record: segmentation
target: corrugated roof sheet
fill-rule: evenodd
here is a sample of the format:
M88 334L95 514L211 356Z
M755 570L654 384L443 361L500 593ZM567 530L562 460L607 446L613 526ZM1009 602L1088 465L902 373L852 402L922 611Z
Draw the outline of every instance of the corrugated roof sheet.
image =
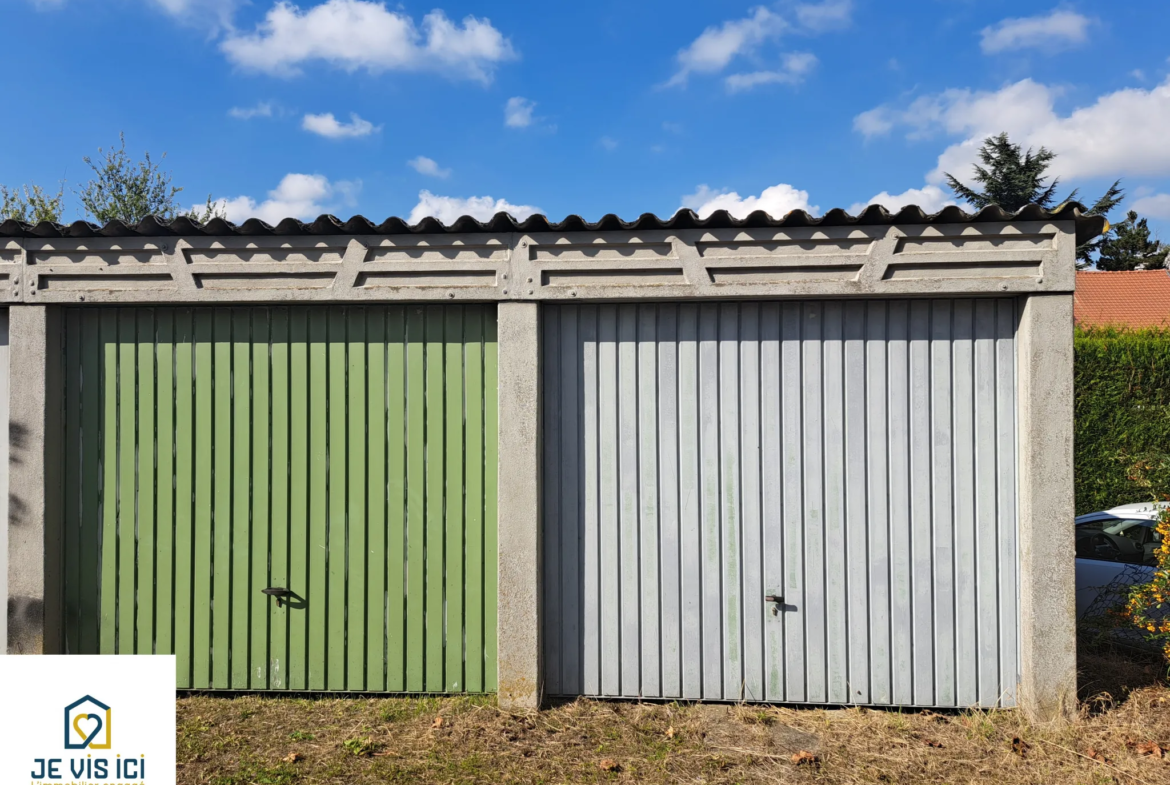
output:
M666 219L647 213L628 223L611 214L591 223L574 214L555 224L542 215L533 215L521 221L506 213L498 213L485 223L465 215L449 226L429 217L412 226L397 216L376 224L360 215L344 221L327 214L307 223L289 217L272 226L254 218L237 225L217 218L204 225L182 216L169 221L150 216L131 226L117 220L100 227L82 220L66 225L43 222L34 226L8 219L0 223L0 237L59 238L208 235L217 236L379 235L496 232L558 232L624 230L748 228L938 224L1076 220L1078 243L1099 235L1105 227L1105 218L1085 215L1083 205L1071 201L1051 210L1028 204L1013 214L993 205L970 215L954 205L930 215L917 206L907 206L894 213L873 204L854 217L838 207L817 218L800 209L777 219L759 210L739 220L722 209L705 218L686 208Z
M1115 272L1079 271L1075 278L1074 317L1077 324L1084 327L1103 326L1125 327L1137 329L1151 327L1170 327L1170 273L1166 270Z

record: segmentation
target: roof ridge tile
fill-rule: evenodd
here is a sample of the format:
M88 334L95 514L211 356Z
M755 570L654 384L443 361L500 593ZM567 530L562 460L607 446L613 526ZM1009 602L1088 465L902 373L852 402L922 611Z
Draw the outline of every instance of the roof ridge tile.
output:
M721 209L703 218L689 208L680 209L665 219L646 212L630 223L610 213L591 223L575 213L553 223L543 214L534 214L522 220L501 211L485 222L463 215L449 225L429 216L414 224L393 216L377 224L358 214L345 221L332 215L324 214L309 222L287 217L274 226L252 217L237 225L217 217L202 225L184 215L169 220L150 215L132 226L116 220L100 227L82 220L66 225L46 221L34 225L9 219L0 221L0 238L63 238L200 235L279 236L303 236L341 234L373 234L380 235L442 233L521 232L561 232L623 230L628 231L738 228L784 228L910 224L932 224L1064 220L1075 220L1078 244L1098 236L1107 225L1103 216L1088 215L1083 204L1068 201L1051 210L1031 203L1010 214L994 204L971 214L952 204L931 215L915 205L905 205L893 214L881 205L868 205L855 217L840 208L830 209L818 218L803 210L793 210L778 219L759 209L740 219Z

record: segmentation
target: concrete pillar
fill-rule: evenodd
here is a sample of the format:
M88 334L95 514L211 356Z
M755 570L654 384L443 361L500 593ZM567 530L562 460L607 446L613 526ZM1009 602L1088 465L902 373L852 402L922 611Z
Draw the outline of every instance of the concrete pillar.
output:
M505 302L498 305L499 437L499 494L498 499L499 589L498 632L499 704L504 709L527 710L540 708L543 685L541 659L541 571L540 470L541 450L540 331L538 304L530 302Z
M1019 402L1019 495L1021 654L1019 706L1033 722L1061 722L1072 718L1076 710L1077 678L1075 592L1073 410L1073 297L1071 293L1028 296L1023 302L1018 334Z
M14 305L9 308L10 365L7 548L7 653L12 654L62 653L63 649L63 609L60 463L61 343L59 307Z
M4 599L7 607L8 589L8 561L9 459L10 450L9 437L9 391L10 387L9 352L9 315L8 308L2 308L0 312L0 598ZM7 620L0 627L0 654L7 653Z

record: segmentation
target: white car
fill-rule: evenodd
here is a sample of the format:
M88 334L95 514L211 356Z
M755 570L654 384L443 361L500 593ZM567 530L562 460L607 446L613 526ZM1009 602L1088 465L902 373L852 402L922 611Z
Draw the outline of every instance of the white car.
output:
M1078 618L1097 615L1127 600L1129 585L1151 581L1156 563L1156 552L1161 544L1161 537L1155 530L1159 515L1170 503L1146 503L1122 505L1109 510L1081 515L1075 519L1076 545L1076 610Z

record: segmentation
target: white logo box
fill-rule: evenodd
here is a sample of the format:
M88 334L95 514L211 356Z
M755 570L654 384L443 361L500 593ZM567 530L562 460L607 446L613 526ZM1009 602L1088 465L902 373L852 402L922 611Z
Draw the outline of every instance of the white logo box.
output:
M169 785L176 782L176 749L175 656L0 656L0 691L8 708L0 716L0 782L124 785L143 783L150 785Z

